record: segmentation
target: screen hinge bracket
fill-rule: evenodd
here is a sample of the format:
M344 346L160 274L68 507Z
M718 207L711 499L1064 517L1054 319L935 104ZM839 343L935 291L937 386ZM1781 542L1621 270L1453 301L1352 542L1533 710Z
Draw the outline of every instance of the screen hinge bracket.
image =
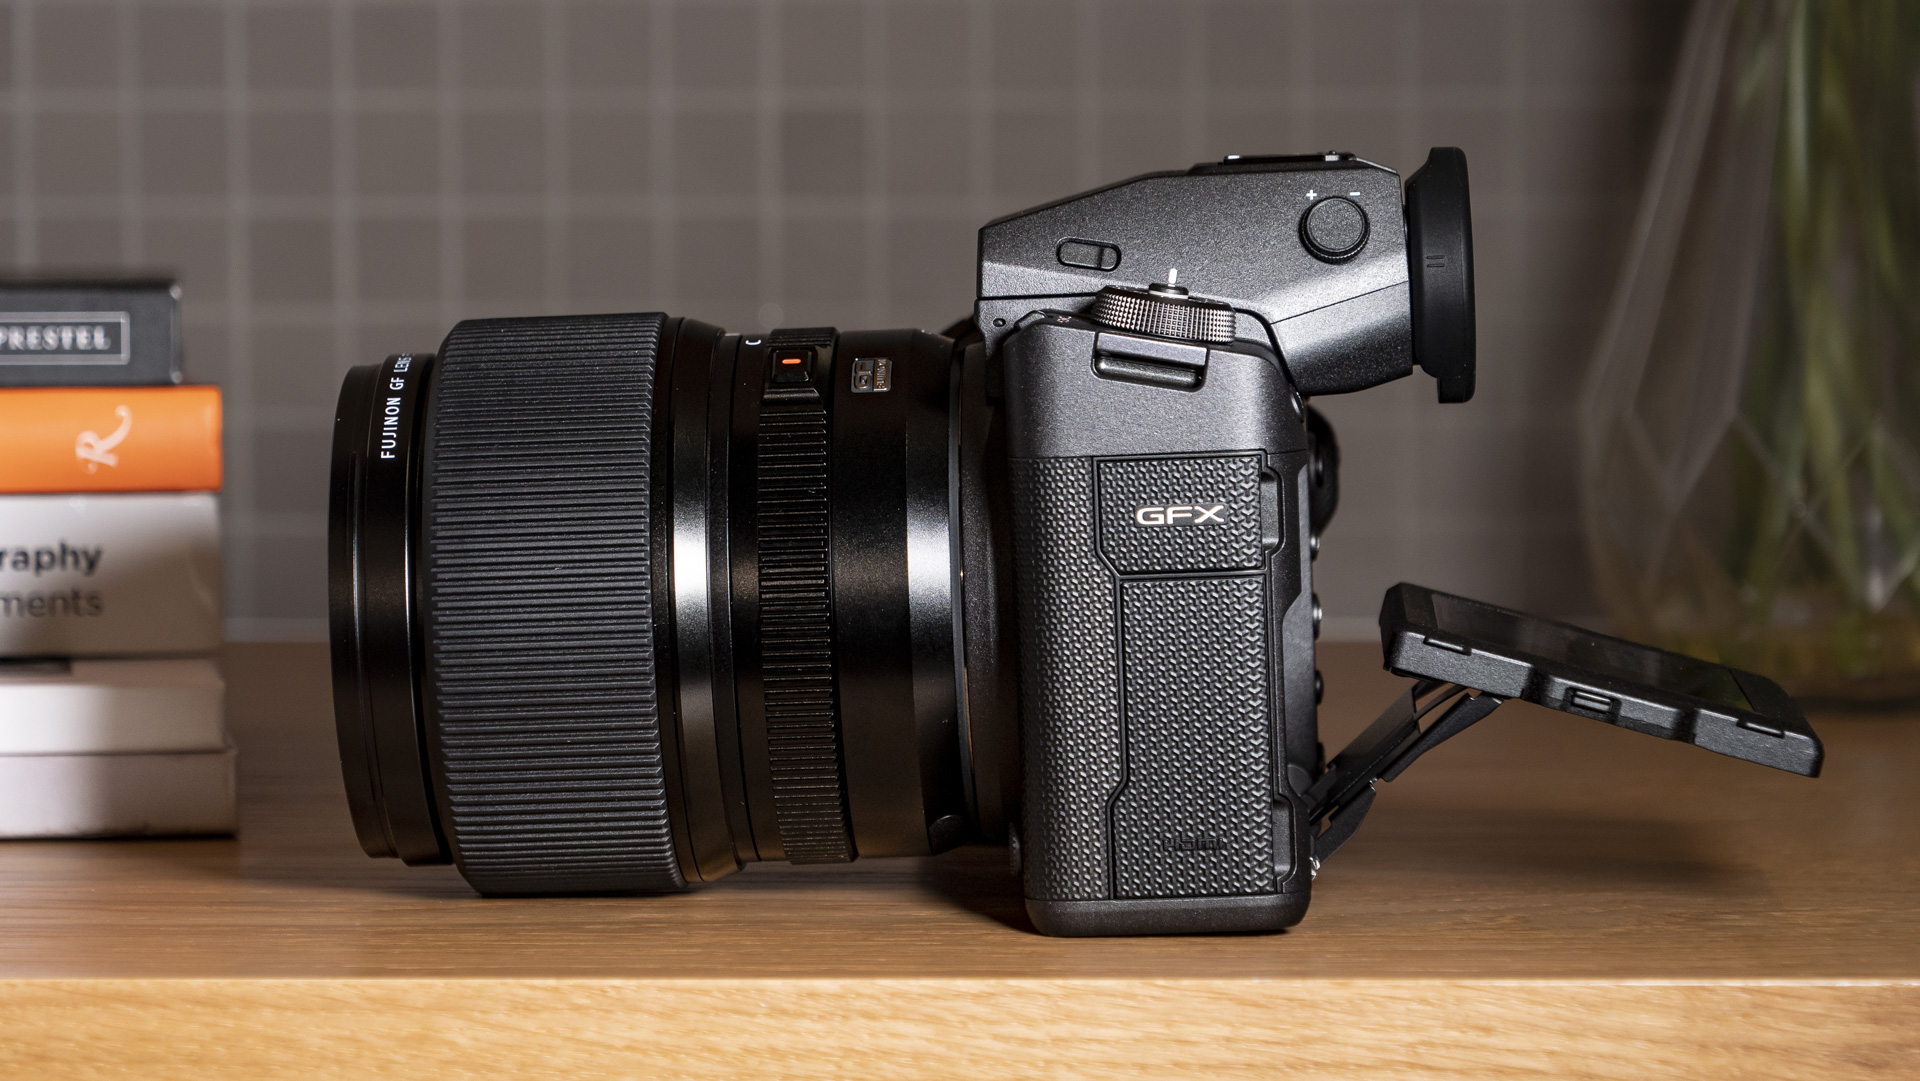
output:
M1309 823L1326 822L1314 836L1313 858L1323 863L1353 835L1373 803L1375 781L1392 781L1424 753L1492 713L1505 699L1452 684L1423 679L1403 694L1337 756L1305 796ZM1422 729L1422 721L1435 714L1438 718Z

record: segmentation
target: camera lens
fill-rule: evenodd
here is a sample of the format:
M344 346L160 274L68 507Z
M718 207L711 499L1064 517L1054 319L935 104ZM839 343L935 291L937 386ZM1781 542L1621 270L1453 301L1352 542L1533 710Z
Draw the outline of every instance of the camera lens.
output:
M330 605L336 718L350 805L363 849L414 863L453 862L480 892L661 891L722 877L749 861L842 862L861 856L930 854L973 837L1004 837L1017 741L1006 652L996 472L981 350L921 331L792 330L754 337L657 314L468 321L454 328L437 355L403 355L349 373L336 416L330 513Z

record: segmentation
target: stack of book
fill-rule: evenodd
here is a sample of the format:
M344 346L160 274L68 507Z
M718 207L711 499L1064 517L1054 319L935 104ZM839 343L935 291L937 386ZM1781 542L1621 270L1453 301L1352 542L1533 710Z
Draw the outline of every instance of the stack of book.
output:
M235 756L224 725L224 687L214 656L222 639L221 570L217 493L222 479L220 394L216 387L180 385L178 293L168 282L76 283L0 283L0 838L232 833L235 825Z

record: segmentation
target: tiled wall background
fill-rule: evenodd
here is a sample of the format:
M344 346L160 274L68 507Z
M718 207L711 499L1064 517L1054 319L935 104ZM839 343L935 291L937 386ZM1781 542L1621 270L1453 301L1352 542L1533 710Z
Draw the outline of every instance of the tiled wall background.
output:
M27 272L128 268L172 270L183 281L189 372L228 394L229 607L236 636L307 636L323 632L325 452L334 393L345 368L397 350L433 348L452 322L472 315L663 308L741 329L810 324L943 326L970 307L974 229L990 217L1115 179L1233 153L1345 148L1410 173L1431 143L1464 146L1473 166L1481 348L1480 396L1466 406L1439 407L1424 376L1324 404L1343 436L1345 500L1318 567L1332 633L1368 635L1382 588L1401 577L1575 618L1594 609L1577 531L1571 408L1643 174L1684 8L1664 0L1229 0L687 3L598 0L553 3L6 0L0 41L0 270Z

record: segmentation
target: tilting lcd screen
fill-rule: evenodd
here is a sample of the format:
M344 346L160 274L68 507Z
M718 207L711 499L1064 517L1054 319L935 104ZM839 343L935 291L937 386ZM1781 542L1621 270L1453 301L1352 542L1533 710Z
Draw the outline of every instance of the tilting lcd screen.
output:
M1746 712L1756 711L1727 668L1706 661L1664 651L1442 593L1431 594L1436 630L1494 649L1504 648L1630 682L1639 683L1713 702Z

